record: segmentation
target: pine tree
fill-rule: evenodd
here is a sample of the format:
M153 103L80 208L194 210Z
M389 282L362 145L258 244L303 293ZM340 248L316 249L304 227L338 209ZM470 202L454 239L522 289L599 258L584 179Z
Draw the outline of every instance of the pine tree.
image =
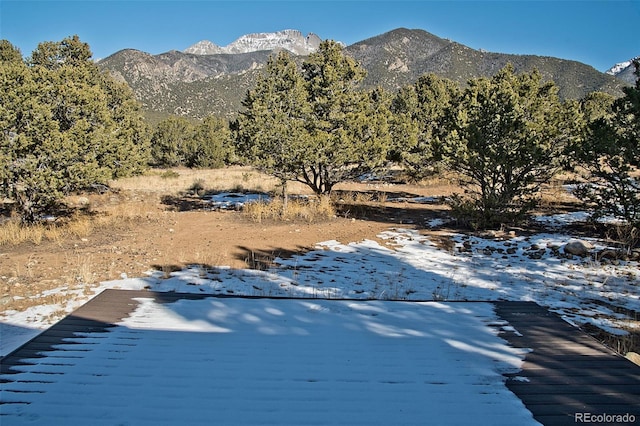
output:
M316 194L329 194L336 183L357 177L384 164L389 145L388 112L389 102L388 97L380 88L368 92L358 90L357 86L364 76L364 70L351 58L345 56L339 44L326 40L303 64L301 72L287 53L281 53L275 58L271 58L266 69L266 73L258 82L255 89L248 93L243 103L244 108L234 126L239 150L251 162L284 182L297 181L309 186Z
M1 44L2 57L11 59L0 63L0 89L3 94L0 123L4 131L0 148L0 159L2 163L2 195L14 201L24 221L33 223L41 215L56 207L64 196L72 192L106 184L109 179L139 173L147 164L146 129L130 89L101 72L92 61L89 47L75 36L58 43L51 42L41 43L28 61L18 59L19 53L6 42Z
M562 104L558 98L556 85L551 82L544 83L538 71L515 76L513 68L510 64L492 78L480 78L471 80L451 118L453 126L449 134L446 149L447 162L453 170L461 174L469 196L454 198L452 205L459 216L475 227L484 228L518 221L536 204L535 196L541 184L547 182L560 168L564 147L577 137L578 132L576 127L577 107L572 103Z
M375 138L362 139L358 136L366 126L378 124L374 116L366 116L365 107L374 98L356 89L367 73L354 59L344 55L340 45L332 41L324 41L316 52L310 55L303 65L303 73L306 84L307 95L312 109L309 119L309 142L306 159L300 181L308 185L317 194L329 194L335 184L342 181L355 178L383 163L386 156L386 147L381 157L378 142L384 145L386 141ZM380 133L375 127L371 127L372 135Z
M640 62L636 62L636 74L638 78L634 87L624 87L624 96L615 100L602 95L588 97L581 103L588 122L585 128L584 140L572 146L571 154L575 156L580 170L586 170L584 176L586 183L579 186L576 194L593 208L596 218L611 215L624 221L638 232L640 228L640 181L634 175L640 165Z
M261 170L281 180L285 210L286 208L286 182L297 179L302 168L309 136L306 129L310 109L302 77L296 64L289 53L282 51L275 57L270 57L266 67L266 73L258 80L255 88L248 93L243 103L244 109L240 114L236 123L237 145L238 153Z
M161 121L156 127L151 137L151 156L153 165L159 167L169 167L186 166L189 161L190 152L195 136L195 127L187 118L176 116L172 116Z
M204 119L201 123L195 126L194 132L193 143L188 148L187 162L186 166L200 168L218 168L222 167L229 162L231 154L230 149L230 132L228 124L225 120L211 116Z
M438 77L434 74L421 76L415 84L402 88L398 93L392 104L393 120L392 130L394 141L394 152L391 159L402 164L405 170L411 179L416 181L438 171L438 163L442 160L442 147L446 134L448 110L456 101L459 95L459 87L454 81Z

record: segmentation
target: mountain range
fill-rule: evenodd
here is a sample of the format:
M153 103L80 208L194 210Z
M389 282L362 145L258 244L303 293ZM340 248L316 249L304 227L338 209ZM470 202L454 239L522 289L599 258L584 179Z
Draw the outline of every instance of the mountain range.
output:
M316 51L322 41L319 36L310 33L305 37L299 30L285 30L272 33L256 33L244 35L225 47L221 47L208 40L203 40L191 46L182 52L201 55L224 54L234 54L247 53L259 51L285 49L297 55L307 55Z
M299 63L318 48L321 38L311 33L305 36L298 30L285 30L274 33L257 33L243 36L227 46L221 47L205 39L181 51L172 51L155 55L132 49L122 50L98 62L99 66L130 86L150 119L154 121L171 113L194 118L202 118L210 114L232 118L241 108L241 102L272 54L283 49L291 52ZM443 39L423 30L400 28L344 47L345 53L360 62L367 71L367 76L363 82L364 87L380 86L393 92L404 85L413 83L424 73L433 73L464 84L471 78L493 75L508 63L513 64L517 72L527 72L537 68L544 78L555 81L563 98L578 99L593 91L602 91L618 96L622 87L631 83L616 76L627 76L629 65L613 68L609 74L600 72L588 65L579 62L543 56L503 54L476 50L450 40Z

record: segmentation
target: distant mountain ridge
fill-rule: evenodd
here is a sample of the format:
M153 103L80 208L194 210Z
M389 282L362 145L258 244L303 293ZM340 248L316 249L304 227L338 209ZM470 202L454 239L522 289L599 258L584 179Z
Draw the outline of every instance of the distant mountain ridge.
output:
M293 53L299 64L320 45L321 39L313 33L305 36L298 30L285 30L275 33L259 33L243 36L223 49L208 41L198 42L184 52L174 51L153 55L133 49L120 51L98 62L98 65L129 85L149 115L177 114L195 118L203 118L210 114L232 118L241 108L241 102L274 51L285 49ZM400 28L345 47L345 53L359 61L368 72L363 87L379 86L393 92L404 85L414 83L422 74L431 73L465 84L471 78L493 75L508 63L513 63L516 72L529 72L535 68L539 70L544 78L555 81L563 98L578 99L593 91L603 91L617 96L622 94L621 87L630 84L579 62L542 56L501 54L476 50L450 40L443 39L423 30Z
M615 77L632 85L635 83L637 77L635 74L635 67L633 63L635 61L640 60L640 56L635 57L635 58L616 64L605 73Z
M297 55L307 55L316 51L322 40L317 34L309 33L306 37L300 31L289 29L271 33L256 33L244 35L239 38L225 47L221 47L212 42L207 40L203 40L187 48L182 52L201 55L249 53L259 51L285 49Z
M621 95L621 88L625 83L601 72L588 65L575 61L543 56L507 54L476 50L456 42L438 37L423 30L415 30L401 28L358 42L345 48L348 53L363 64L368 73L366 81L369 85L381 85L388 89L396 89L412 82L425 73L433 73L465 85L470 78L494 75L508 63L512 64L517 72L531 72L534 68L539 70L545 79L554 81L558 85L561 98L578 99L593 91L601 91L617 95Z

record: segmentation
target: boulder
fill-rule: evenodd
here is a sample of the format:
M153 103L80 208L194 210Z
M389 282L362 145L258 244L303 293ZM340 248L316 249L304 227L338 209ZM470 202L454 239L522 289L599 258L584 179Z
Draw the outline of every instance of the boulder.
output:
M621 253L615 250L609 249L605 249L598 253L597 258L601 260L606 259L611 260L615 260L621 258Z
M567 254L583 257L588 256L594 248L594 246L588 242L581 240L574 240L569 242L564 246L563 251Z

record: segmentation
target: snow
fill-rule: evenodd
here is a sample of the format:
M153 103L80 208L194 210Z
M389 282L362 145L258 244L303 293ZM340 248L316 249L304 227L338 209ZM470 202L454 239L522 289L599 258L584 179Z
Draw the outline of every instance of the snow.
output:
M246 53L265 50L271 50L283 48L295 54L302 55L307 55L316 51L320 42L319 38L310 32L306 37L299 30L287 29L285 30L268 33L257 33L247 34L240 37L233 42L223 47L219 46L212 42L207 40L200 41L184 50L185 53L200 54L229 54Z
M504 385L503 372L517 373L524 355L496 336L497 328L517 334L518 330L496 319L490 300L535 301L575 325L590 324L620 336L639 323L623 312L640 312L640 264L635 261L598 261L593 257L566 257L561 248L576 237L565 230L564 225L585 219L582 213L537 218L549 231L544 233L487 237L450 233L452 244L444 248L414 229L392 228L378 235L378 239L346 243L334 240L319 242L314 250L289 258L276 258L272 269L258 270L193 265L170 274L150 270L146 276L103 282L87 290L62 287L46 294L59 294L64 303L37 306L22 312L0 312L1 354L7 354L59 318L108 288L302 299L289 300L223 298L181 301L163 306L145 298L134 313L111 331L68 342L63 348L81 351L93 338L102 343L91 347L92 355L71 367L50 366L65 371L47 389L46 412L58 415L64 424L82 424L87 418L112 425L132 412L141 413L137 424L148 424L178 413L191 425L214 417L220 424L241 412L240 423L292 423L341 421L390 424L412 412L406 423L423 423L425 419L443 418L443 425L481 419L488 424L532 424L532 417ZM110 404L117 409L96 414L92 389L106 392ZM37 419L40 393L27 394L35 403L17 409ZM183 409L171 410L156 401L164 397L185 399ZM128 338L136 338L135 346L121 347L123 356L111 353ZM599 251L607 247L606 241L582 237ZM40 373L25 365L23 372L37 382ZM67 419L68 404L81 411L77 418ZM163 373L176 383L175 388L163 386ZM451 406L465 400L466 412ZM431 222L431 227L445 224L441 220ZM136 399L134 407L125 402Z
M183 51L187 53L199 55L206 55L219 54L224 52L221 47L207 40L201 40Z
M616 64L608 70L607 69L606 74L612 75L615 76L619 74L620 72L629 67L633 63L632 60L627 61L621 62Z
M421 303L374 301L294 300L210 298L162 304L143 298L135 312L107 333L86 333L56 347L60 351L50 352L51 361L16 367L20 372L6 377L14 381L3 385L3 420L12 425L45 423L70 425L157 424L312 424L467 424L479 422L492 425L537 424L522 402L504 386L504 373L518 373L525 351L513 348L496 335L499 322L491 304ZM10 404L17 400L29 404Z
M452 233L453 249L445 250L414 229L392 228L378 236L381 241L368 240L346 243L327 241L318 243L316 249L287 259L276 258L274 267L264 271L195 265L169 275L160 271L149 271L147 276L104 282L87 290L60 287L46 293L64 295L65 303L35 306L22 312L8 311L0 312L0 354L6 354L33 336L35 330L47 328L63 313L69 313L103 290L109 288L186 292L274 297L346 298L353 299L465 301L492 301L499 300L534 301L559 314L571 324L593 324L613 334L627 334L624 330L638 325L623 310L640 311L640 264L633 261L599 262L590 257L568 259L562 255L562 247L576 236L562 233L562 225L582 216L578 214L569 216L540 217L540 221L545 223L555 232L518 236L501 240ZM591 238L582 238L600 250L608 246L604 242ZM435 221L432 226L441 225L442 221Z
M209 199L209 202L214 209L227 210L238 210L248 203L262 201L269 201L269 196L262 193L251 193L229 192L222 192L211 195Z

